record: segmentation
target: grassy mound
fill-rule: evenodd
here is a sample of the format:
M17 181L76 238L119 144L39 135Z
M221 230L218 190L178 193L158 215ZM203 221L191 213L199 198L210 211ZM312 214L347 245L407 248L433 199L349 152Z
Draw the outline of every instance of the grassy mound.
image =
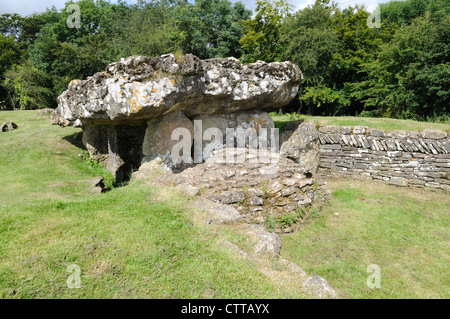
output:
M48 116L39 116L36 111L0 112L0 123L10 119L19 126L17 130L0 134L0 298L304 298L299 286L272 277L263 272L251 261L239 258L222 246L223 241L228 240L244 247L250 244L230 228L205 228L194 224L189 206L192 199L166 188L157 188L142 182L131 181L126 187L117 187L106 193L96 194L90 190L89 180L97 176L104 177L108 186L112 186L112 176L100 166L89 161L86 151L80 148L80 129L51 126ZM342 181L331 181L332 199L326 208L296 233L283 236L282 256L302 266L310 275L322 275L344 298L411 298L450 298L448 273L449 255L449 195L439 191L397 188L374 182ZM381 269L381 289L370 290L366 284L368 264L378 264ZM70 289L67 285L74 273L67 268L76 264L80 270L81 289ZM273 262L274 269L280 266Z

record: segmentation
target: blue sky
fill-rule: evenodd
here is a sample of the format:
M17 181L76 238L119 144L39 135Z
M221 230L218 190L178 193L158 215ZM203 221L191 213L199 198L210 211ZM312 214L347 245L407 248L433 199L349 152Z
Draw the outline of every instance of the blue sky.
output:
M22 15L28 15L37 12L45 11L45 9L54 6L59 9L63 8L65 3L68 0L0 0L0 14L5 13L18 13ZM371 13L376 7L378 3L384 3L390 0L337 0L341 7L344 7L358 3L361 4L365 4ZM297 9L295 10L301 9L315 2L315 0L287 0ZM254 0L240 0L250 9L254 9L256 1ZM127 0L128 3L135 3L135 0ZM230 0L234 2L238 0Z

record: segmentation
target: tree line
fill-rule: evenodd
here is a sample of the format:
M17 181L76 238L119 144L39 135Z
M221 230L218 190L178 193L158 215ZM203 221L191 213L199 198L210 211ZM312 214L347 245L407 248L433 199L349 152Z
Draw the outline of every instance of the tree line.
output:
M128 4L124 1L113 3L103 0L81 0L76 2L68 1L63 9L50 8L44 12L27 16L16 14L1 14L0 19L0 109L32 109L56 106L56 97L64 91L71 80L84 78L100 71L109 63L131 55L156 56L171 52L178 54L191 53L201 58L234 56L247 64L258 60L271 61L289 61L298 64L304 75L297 99L296 112L317 115L344 115L377 116L423 120L448 120L450 99L450 2L446 0L417 0L393 1L380 5L379 12L380 24L370 28L367 22L372 16L364 7L357 5L342 9L329 0L317 0L315 4L295 12L286 0L257 0L254 14L240 2L232 3L228 0L162 0L140 1L136 4ZM68 6L72 4L79 5L81 21L79 28L69 28L67 22L73 13Z

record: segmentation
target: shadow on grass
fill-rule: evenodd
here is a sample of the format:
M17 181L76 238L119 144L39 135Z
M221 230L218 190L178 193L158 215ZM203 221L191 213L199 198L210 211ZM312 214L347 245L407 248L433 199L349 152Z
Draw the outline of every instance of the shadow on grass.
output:
M68 135L62 138L67 141L76 147L83 150L87 150L82 141L82 132L78 132L71 135Z
M119 172L120 176L120 178L115 178L112 182L111 187L104 186L104 185L100 188L102 188L102 193L108 192L109 191L114 188L123 187L128 185L131 177L131 173L127 174L125 173L124 172L122 177L122 172ZM82 141L82 132L77 132L73 134L63 137L63 139L67 141L74 146L81 150L86 151L88 151L87 150ZM83 159L89 162L93 162L92 161L89 157L83 157ZM88 156L90 155L85 154Z

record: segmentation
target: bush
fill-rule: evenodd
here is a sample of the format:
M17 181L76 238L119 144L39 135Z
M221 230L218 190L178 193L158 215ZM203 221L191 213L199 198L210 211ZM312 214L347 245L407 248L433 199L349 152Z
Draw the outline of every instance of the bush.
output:
M55 104L55 100L52 94L50 79L45 72L35 67L28 61L21 65L16 65L10 70L6 72L5 86L10 92L10 98L13 108L26 109L35 109L48 107Z

